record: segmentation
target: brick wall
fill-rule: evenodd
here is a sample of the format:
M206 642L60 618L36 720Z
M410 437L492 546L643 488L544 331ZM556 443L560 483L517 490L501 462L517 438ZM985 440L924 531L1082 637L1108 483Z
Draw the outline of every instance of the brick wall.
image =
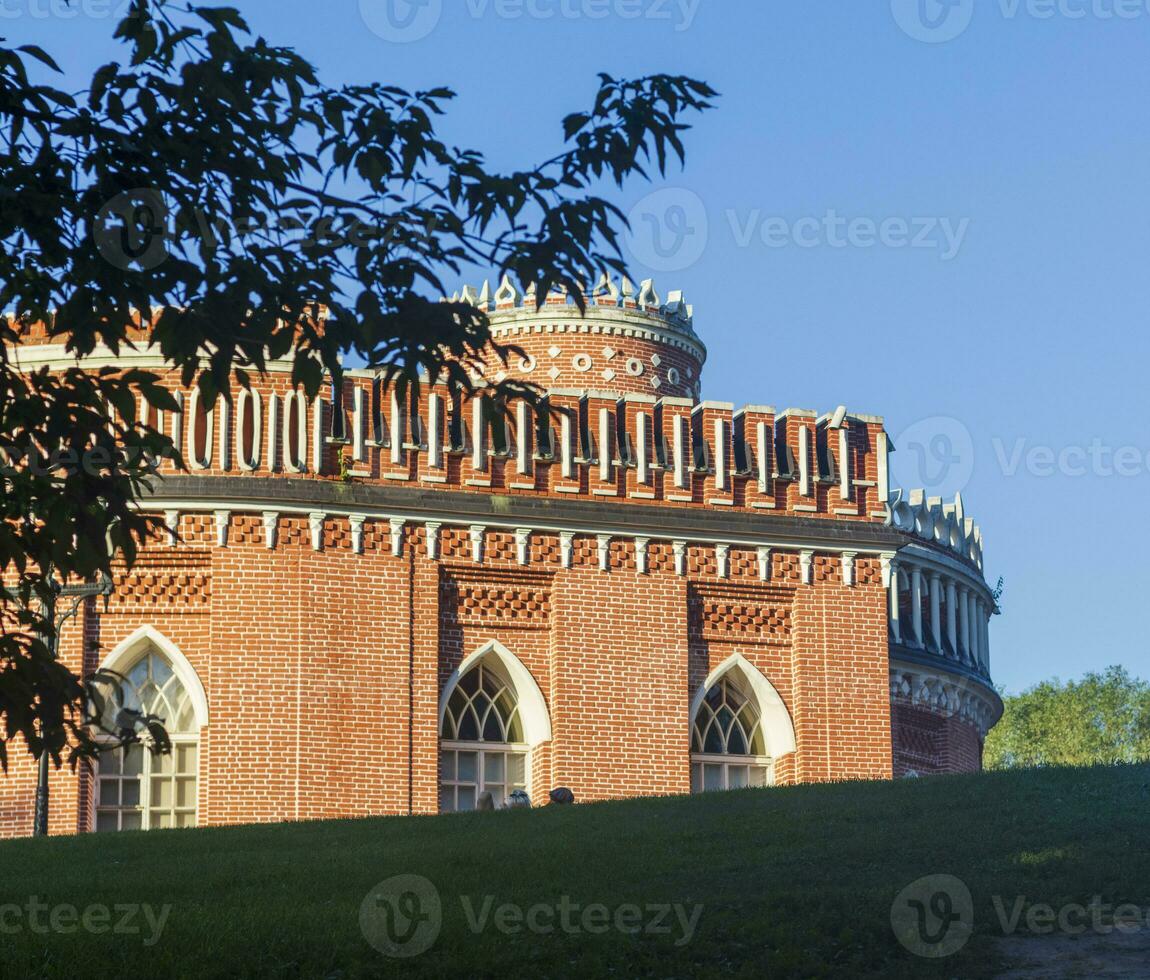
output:
M217 547L215 519L184 515L180 548L147 548L136 570L120 574L108 611L91 604L86 628L91 668L141 626L150 625L178 646L207 691L209 723L202 733L199 798L201 824L434 811L438 808L438 699L444 683L465 656L494 639L510 649L530 672L544 695L554 736L532 756L533 793L540 800L556 785L568 785L581 800L689 791L690 701L709 672L738 652L774 685L796 725L798 750L775 765L777 782L889 777L891 740L883 591L874 560L857 559L855 585L843 585L840 557L818 556L811 585L802 584L797 553L776 552L769 582L759 581L755 553L734 549L722 578L713 549L691 545L681 576L669 543L651 543L646 574L640 573L633 541L611 540L604 572L596 536L575 535L567 568L557 533L533 533L523 566L513 533L487 531L478 564L467 528L443 528L437 558L430 558L423 526L405 525L396 556L388 522L366 521L361 555L353 552L346 522L325 521L321 551L313 549L307 517L280 517L275 550L267 549L261 515L237 513L230 518L226 547ZM11 836L30 829L33 773L19 758L0 786L0 833ZM54 775L53 832L88 828L87 781L65 772ZM65 636L67 653L79 663L79 631Z

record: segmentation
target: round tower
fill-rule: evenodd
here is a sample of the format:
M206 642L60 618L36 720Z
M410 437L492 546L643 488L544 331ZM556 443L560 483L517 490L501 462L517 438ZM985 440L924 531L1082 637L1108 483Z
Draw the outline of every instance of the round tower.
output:
M493 295L488 282L478 289L467 285L451 299L479 307L489 314L493 340L523 349L524 355L492 369L490 380L500 381L509 378L547 389L590 389L625 394L699 398L701 371L708 353L693 328L693 308L685 303L682 291L673 291L661 299L652 280L645 280L637 290L625 276L620 283L607 274L588 292L583 312L564 291L553 291L539 307L533 289L523 295L506 276Z

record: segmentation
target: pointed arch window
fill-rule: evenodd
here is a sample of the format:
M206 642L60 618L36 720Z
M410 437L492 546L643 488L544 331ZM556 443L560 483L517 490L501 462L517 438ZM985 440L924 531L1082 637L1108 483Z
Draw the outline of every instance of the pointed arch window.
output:
M143 745L136 744L104 752L96 763L94 828L98 831L191 827L197 824L199 726L193 699L165 656L151 647L123 675L125 679L108 691L104 727L114 728L115 713L126 708L162 717L173 747L170 755L155 755Z
M440 811L447 812L475 809L480 793L491 792L495 807L499 807L513 790L527 790L527 763L529 747L526 741L518 697L513 685L488 659L484 659L462 676L449 697L443 715L440 750Z
M772 760L767 753L761 716L753 698L738 683L730 672L708 689L695 715L692 732L691 775L692 793L768 786L773 781Z

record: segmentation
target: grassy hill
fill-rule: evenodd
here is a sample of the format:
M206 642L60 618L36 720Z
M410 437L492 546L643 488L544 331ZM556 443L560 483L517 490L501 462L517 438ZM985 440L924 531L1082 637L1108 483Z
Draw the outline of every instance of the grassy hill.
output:
M0 977L316 977L484 975L741 976L987 976L1000 966L994 937L1003 935L993 903L1088 903L1095 894L1108 903L1150 905L1150 767L1000 773L873 784L813 786L521 811L24 840L0 844ZM891 924L892 900L920 876L954 874L971 889L975 932L961 952L940 961L913 956L896 940ZM360 922L361 905L376 884L397 875L422 875L437 889L443 926L430 950L406 959L387 958L367 941ZM388 902L368 901L368 932L379 940ZM411 905L409 880L396 891L402 910L426 912L428 904ZM150 905L151 920L120 907ZM57 911L28 910L32 899ZM406 938L401 917L391 935ZM155 938L163 906L171 906Z

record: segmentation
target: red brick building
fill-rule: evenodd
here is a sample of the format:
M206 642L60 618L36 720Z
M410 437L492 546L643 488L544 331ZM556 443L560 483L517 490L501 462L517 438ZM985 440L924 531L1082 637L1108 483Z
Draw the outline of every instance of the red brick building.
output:
M484 790L498 800L521 787L538 803L556 786L570 786L579 801L761 785L977 770L985 733L1002 711L989 677L988 622L996 603L982 576L982 537L961 504L891 490L888 437L879 417L699 401L705 352L682 296L603 279L585 313L556 294L539 307L508 284L456 297L489 310L497 339L518 345L525 355L491 367L480 385L509 376L548 390L540 409L518 402L500 413L482 388L470 396L430 383L404 404L371 373L350 371L341 389L310 402L291 390L286 363L228 404L207 413L195 393L178 391L183 411L149 419L183 447L190 473L165 472L151 504L170 532L117 577L109 605L93 600L61 639L62 655L78 668L111 667L130 679L116 697L163 714L176 742L173 756L111 752L95 774L52 774L52 832L409 813L471 807ZM19 758L0 782L0 835L27 834L33 821L34 765ZM33 336L13 354L25 369L72 363L59 346ZM117 358L99 351L85 363L164 367L158 355L143 344Z

